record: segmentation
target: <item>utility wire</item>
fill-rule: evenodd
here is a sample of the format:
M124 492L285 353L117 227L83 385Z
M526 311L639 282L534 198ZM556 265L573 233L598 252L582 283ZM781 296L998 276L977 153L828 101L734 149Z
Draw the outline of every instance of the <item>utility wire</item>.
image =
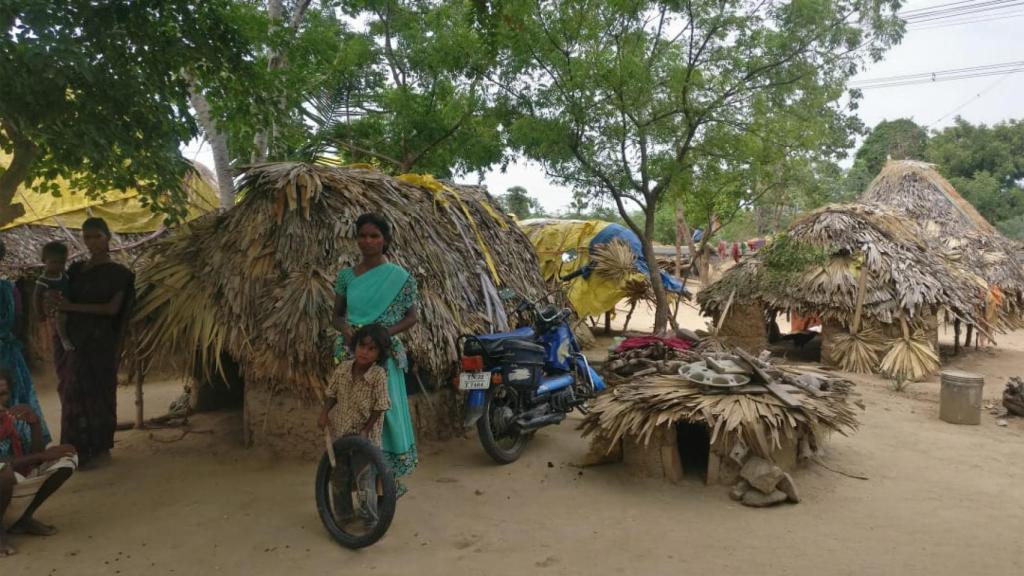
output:
M952 115L957 113L968 105L979 99L984 95L990 91L1015 72L1016 71L1009 71L978 93L949 112L937 119L926 127L927 128L939 123Z
M1009 70L998 70L953 76L941 77L937 77L933 79L919 79L858 86L850 86L860 90L865 90L896 87L928 84L994 76L1003 74L1008 75L1024 72L1024 66Z
M1021 0L987 0L949 9L927 10L916 12L909 11L897 13L901 18L909 23L918 23L958 16L975 15L1003 10L1020 5Z
M931 30L973 24L1013 19L1024 16L1024 11L1014 12L1006 14L973 18L950 22L944 22L930 23L923 25L908 25L907 31Z
M917 80L933 81L946 76L955 76L979 73L1001 73L1014 68L1024 66L1024 61L1012 61L1003 63L980 65L950 69L897 75L862 79L857 81L852 81L851 84L860 85L883 84L894 82Z

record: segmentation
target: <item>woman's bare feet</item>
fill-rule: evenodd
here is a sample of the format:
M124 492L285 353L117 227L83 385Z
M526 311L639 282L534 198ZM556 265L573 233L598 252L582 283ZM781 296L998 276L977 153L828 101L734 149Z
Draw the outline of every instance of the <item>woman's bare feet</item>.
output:
M11 546L8 542L7 538L1 527L0 530L0 558L16 555L16 549Z
M40 536L50 536L55 535L58 531L56 527L42 523L32 518L27 519L21 519L9 528L8 532L12 534Z

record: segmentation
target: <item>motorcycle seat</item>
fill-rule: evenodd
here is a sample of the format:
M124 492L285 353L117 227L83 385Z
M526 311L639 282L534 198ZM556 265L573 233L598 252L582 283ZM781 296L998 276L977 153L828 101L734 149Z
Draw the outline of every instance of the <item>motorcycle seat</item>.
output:
M532 340L535 336L535 330L530 326L519 328L513 331L478 335L476 338L483 341L493 341L511 339Z

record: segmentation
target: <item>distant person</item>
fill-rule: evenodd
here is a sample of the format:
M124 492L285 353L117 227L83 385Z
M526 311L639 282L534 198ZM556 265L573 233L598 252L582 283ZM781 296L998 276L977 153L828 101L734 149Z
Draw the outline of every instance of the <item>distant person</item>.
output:
M735 263L738 264L742 256L740 246L738 242L734 242L732 246L732 256Z
M89 218L82 224L82 238L90 254L89 260L76 262L68 268L69 296L54 295L49 300L56 310L68 313L68 331L74 350L57 352L59 391L62 409L61 442L75 446L83 467L104 462L109 457L117 421L116 392L122 345L134 299L134 273L112 260L108 251L112 232L102 218Z
M74 349L67 332L67 314L52 309L48 315L44 305L44 299L49 291L58 292L62 298L69 298L70 281L65 268L68 255L68 248L63 242L53 241L44 245L41 256L44 266L44 270L37 279L34 300L36 308L44 317L48 316L55 320L56 333L64 350L69 351Z
M717 247L717 252L719 259L724 261L727 256L728 244L723 240L719 240Z
M39 507L62 486L75 470L77 463L74 447L66 445L46 447L41 420L30 405L12 403L12 374L8 371L0 371L0 557L12 556L15 552L7 534L25 534L39 536L50 536L57 532L56 528L38 521L34 516ZM12 521L8 530L4 529L8 515Z

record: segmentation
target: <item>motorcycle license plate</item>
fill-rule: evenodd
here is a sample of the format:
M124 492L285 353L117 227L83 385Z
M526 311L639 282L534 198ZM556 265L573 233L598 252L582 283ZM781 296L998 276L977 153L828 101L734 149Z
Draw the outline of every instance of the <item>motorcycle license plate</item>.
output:
M490 372L460 372L459 389L463 391L485 389L489 388L491 376Z

